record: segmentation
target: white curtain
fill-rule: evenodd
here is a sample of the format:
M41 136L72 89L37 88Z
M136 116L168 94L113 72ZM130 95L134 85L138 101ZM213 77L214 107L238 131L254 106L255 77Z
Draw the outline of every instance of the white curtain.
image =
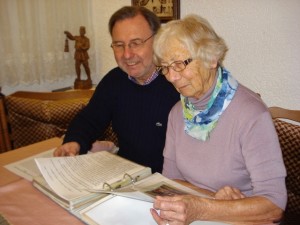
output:
M69 40L69 53L64 53L65 36L64 31L68 30L74 35L79 35L79 26L86 26L87 36L90 38L91 46L93 46L93 33L91 21L91 1L87 0L0 0L0 26L1 30L0 39L0 86L13 86L23 84L38 84L42 82L55 82L75 74L74 47L74 43ZM94 57L94 51L89 49L91 73L93 73Z

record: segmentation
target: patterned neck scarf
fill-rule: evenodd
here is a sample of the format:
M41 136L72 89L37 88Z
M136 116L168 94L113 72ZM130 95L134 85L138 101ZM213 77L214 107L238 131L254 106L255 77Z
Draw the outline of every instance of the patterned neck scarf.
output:
M238 86L238 82L231 75L228 71L223 68L219 67L218 70L218 76L215 88L209 101L206 108L203 111L195 109L195 106L190 102L188 98L181 95L181 101L183 108L183 113L185 125L185 132L192 137L200 140L204 141L208 140L211 132L215 128L220 117L230 103L233 97L236 92Z

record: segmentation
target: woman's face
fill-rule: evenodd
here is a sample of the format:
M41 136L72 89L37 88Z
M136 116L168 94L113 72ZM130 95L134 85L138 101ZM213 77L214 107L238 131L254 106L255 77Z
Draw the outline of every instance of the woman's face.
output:
M202 96L207 92L213 83L216 75L216 65L212 65L212 68L206 68L203 63L200 59L193 59L186 67L185 69L179 72L174 71L171 67L168 67L169 71L165 76L168 81L172 83L179 93L186 97L191 97L199 99ZM166 48L164 54L162 55L161 66L167 66L171 65L175 61L183 61L192 57L188 51L179 41L174 38L168 40L167 44L168 48Z

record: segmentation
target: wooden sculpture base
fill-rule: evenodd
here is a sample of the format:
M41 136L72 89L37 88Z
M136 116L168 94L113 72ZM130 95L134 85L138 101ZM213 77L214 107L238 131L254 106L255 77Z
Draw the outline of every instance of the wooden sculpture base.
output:
M92 87L92 80L90 79L84 80L80 80L76 79L74 83L74 89L91 89Z

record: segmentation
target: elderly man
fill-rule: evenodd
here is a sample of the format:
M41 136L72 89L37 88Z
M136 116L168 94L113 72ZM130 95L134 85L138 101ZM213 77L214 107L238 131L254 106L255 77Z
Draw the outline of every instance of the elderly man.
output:
M163 76L159 74L153 61L153 37L161 26L158 17L152 12L146 8L126 6L115 12L111 17L109 23L109 30L112 38L112 42L111 46L118 66L110 71L99 83L94 94L86 108L74 119L65 135L63 145L57 148L54 154L55 156L83 154L87 152L95 141L103 132L108 125L112 122L113 129L117 134L119 145L118 155L143 165L151 167L153 172L162 172L163 158L162 153L165 142L165 136L169 111L179 99L179 95L173 86Z

